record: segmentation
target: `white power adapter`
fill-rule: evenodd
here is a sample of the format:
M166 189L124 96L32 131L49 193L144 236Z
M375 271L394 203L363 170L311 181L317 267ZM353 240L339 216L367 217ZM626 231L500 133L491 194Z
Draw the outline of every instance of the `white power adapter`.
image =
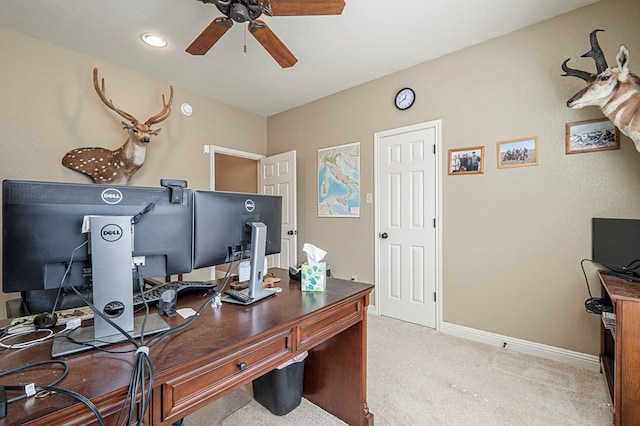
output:
M66 330L73 330L81 326L81 319L79 318L75 318L70 320L66 323L65 331Z

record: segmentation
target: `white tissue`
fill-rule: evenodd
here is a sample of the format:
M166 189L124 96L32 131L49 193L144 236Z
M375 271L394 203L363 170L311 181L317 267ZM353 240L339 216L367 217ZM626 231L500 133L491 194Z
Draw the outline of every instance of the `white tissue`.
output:
M303 250L306 254L309 265L314 266L318 266L327 253L327 252L309 243L304 243Z

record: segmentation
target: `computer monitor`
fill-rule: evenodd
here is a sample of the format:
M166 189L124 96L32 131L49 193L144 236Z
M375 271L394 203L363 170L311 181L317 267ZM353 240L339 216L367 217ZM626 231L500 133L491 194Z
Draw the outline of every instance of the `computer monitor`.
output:
M640 219L601 218L592 218L592 260L608 268L613 273L633 281L640 281Z
M248 294L256 301L271 294L262 290L264 256L279 253L281 249L282 197L273 195L194 190L194 250L193 269L215 266L247 259L251 260L249 289Z
M53 310L57 292L74 250L88 240L87 234L82 232L83 219L88 215L105 216L136 216L149 209L133 227L133 255L139 263L143 262L139 269L143 277L158 277L191 272L192 255L193 192L183 188L181 197L175 197L171 188L157 187L114 186L87 184L5 180L3 184L3 293L19 292L38 295L29 301L31 314ZM74 285L89 294L92 283L91 257L86 244L74 253L72 265L64 286ZM63 303L55 308L71 307Z

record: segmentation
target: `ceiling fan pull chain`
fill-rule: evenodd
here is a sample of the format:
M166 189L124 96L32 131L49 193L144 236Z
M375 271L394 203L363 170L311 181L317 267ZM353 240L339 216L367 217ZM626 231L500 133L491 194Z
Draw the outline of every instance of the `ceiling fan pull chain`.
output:
M247 46L246 42L247 36L246 38L247 32L247 28L245 25L244 30L244 52L246 55L247 51Z

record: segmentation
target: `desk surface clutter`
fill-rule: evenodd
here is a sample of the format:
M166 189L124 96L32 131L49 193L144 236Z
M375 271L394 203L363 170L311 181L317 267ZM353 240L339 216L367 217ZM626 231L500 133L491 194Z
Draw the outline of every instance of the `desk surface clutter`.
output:
M325 292L302 292L298 281L290 280L286 270L272 269L273 276L280 279L281 292L249 306L225 304L216 308L207 307L190 327L161 339L150 349L149 355L154 371L153 393L143 423L170 425L218 398L252 381L305 351L310 352L305 363L303 394L305 398L350 424L373 424L373 416L368 409L366 399L366 349L367 345L366 310L373 285L332 278L328 278ZM94 403L107 424L114 424L124 401L135 358L132 344L120 343L102 348L110 351L92 350L55 359L66 364L69 373L57 386L83 395ZM42 394L8 404L6 417L0 419L0 425L29 424L97 424L96 416L84 405L64 395L54 394ZM51 340L32 347L0 352L0 364L3 371L51 359ZM63 371L59 366L47 365L2 378L2 385L46 384L54 381ZM196 312L207 299L197 292L178 298L178 308L193 308ZM163 317L172 329L188 321L179 316ZM7 398L15 397L15 392L7 391ZM0 326L9 324L11 320L2 320Z

